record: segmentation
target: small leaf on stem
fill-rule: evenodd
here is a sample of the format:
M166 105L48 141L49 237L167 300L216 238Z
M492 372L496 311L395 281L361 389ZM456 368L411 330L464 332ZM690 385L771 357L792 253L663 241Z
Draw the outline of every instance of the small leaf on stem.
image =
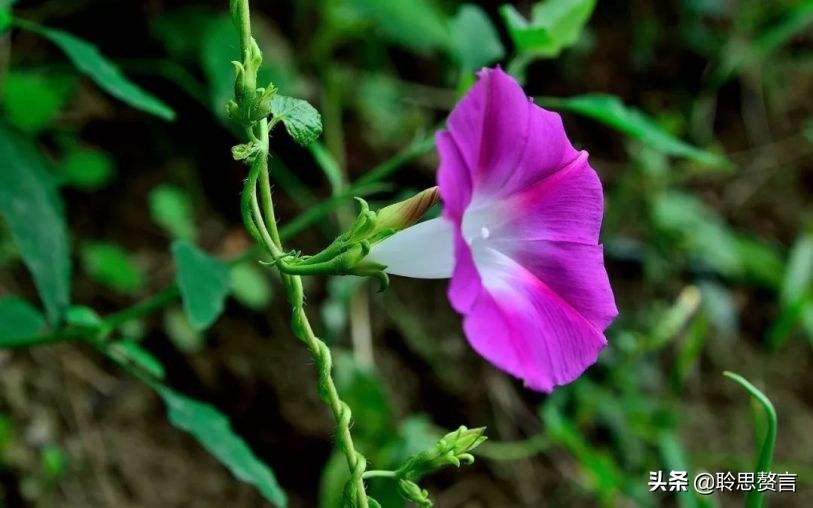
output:
M321 116L317 110L305 100L275 94L270 97L268 107L275 121L282 121L289 135L298 143L303 146L307 146L321 136L322 128Z

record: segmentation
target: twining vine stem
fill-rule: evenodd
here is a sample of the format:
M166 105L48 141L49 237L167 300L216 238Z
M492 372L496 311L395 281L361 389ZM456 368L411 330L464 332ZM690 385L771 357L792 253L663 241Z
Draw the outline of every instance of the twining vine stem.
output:
M356 450L350 430L351 411L348 405L341 400L332 377L332 357L328 346L314 334L304 308L304 293L301 277L280 272L292 313L292 329L297 338L305 344L314 359L319 375L319 395L329 407L337 424L336 438L338 447L345 456L351 476L347 489L347 499L360 508L369 508L369 501L366 495L363 476L366 468L366 458ZM269 122L265 118L246 128L247 141L256 143L259 148L252 159L242 198L243 219L248 230L275 260L281 258L285 254L277 226L268 171L269 141ZM232 0L232 7L240 35L243 61L248 62L252 57L251 53L253 42L251 31L248 0ZM246 68L242 93L256 94L256 75Z

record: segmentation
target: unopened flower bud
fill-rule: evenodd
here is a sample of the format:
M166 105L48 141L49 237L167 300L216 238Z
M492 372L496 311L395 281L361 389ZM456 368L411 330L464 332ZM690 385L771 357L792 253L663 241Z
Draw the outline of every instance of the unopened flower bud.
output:
M471 429L461 426L460 428L443 436L433 447L410 458L399 470L399 475L404 478L419 479L424 475L450 465L458 467L462 464L470 465L475 460L470 452L488 438L484 435L485 427Z
M429 492L412 481L402 479L398 481L398 489L399 493L403 498L416 504L422 508L427 508L433 506L433 504L429 498Z
M403 201L384 207L377 212L376 233L387 230L398 231L404 229L417 223L432 206L438 202L439 198L439 194L438 187L436 186L425 190Z

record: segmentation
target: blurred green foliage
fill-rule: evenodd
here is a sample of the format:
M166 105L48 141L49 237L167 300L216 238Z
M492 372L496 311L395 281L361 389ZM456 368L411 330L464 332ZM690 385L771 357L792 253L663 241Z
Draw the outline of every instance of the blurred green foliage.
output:
M189 353L200 351L204 344L205 336L201 331L197 330L190 324L189 319L184 311L179 308L171 308L164 313L164 327L165 331L175 346L182 352Z
M71 99L76 87L76 81L68 76L54 76L33 72L19 72L13 71L5 74L0 85L0 100L8 122L22 131L31 134L36 134L53 121Z
M60 48L80 71L88 76L107 92L135 107L156 115L167 120L172 120L176 114L165 104L133 83L123 76L117 66L104 57L95 46L69 33L46 27L22 20L16 20L17 25L45 37Z
M4 168L0 173L0 211L22 256L34 279L49 320L53 324L59 324L69 303L71 262L63 208L56 190L55 180L49 172L45 159L31 140L23 137L6 127L0 125L0 164Z
M242 439L233 432L227 418L211 406L186 397L166 387L158 386L156 389L167 405L168 417L174 425L194 435L215 456L228 467L237 478L255 485L266 499L276 506L287 506L287 497L278 484L273 472L264 463L257 459Z
M193 328L197 330L202 330L210 326L217 318L224 309L224 304L230 288L229 269L226 264L204 253L188 242L183 240L176 240L171 247L177 270L177 283L180 289L184 310Z
M234 265L231 270L231 294L242 304L256 311L260 311L268 307L273 297L274 291L267 273L254 263L247 262Z
M302 233L303 241L328 240L339 231L350 197L432 185L432 173L400 170L432 149L432 132L483 65L502 64L526 83L540 105L561 112L578 145L588 149L605 185L607 204L603 239L622 313L608 334L610 345L589 375L543 399L522 396L519 403L534 405L537 434L498 404L503 391L487 394L489 411L467 413L470 385L487 385L454 350L464 339L431 321L421 303L391 292L373 303L376 352L388 362L377 367L362 364L347 350L336 356L335 372L340 392L354 410L353 436L376 469L397 468L409 457L432 446L444 432L426 413L455 414L442 397L454 397L472 424L488 423L490 440L477 451L491 477L514 487L500 463L541 455L558 466L556 492L590 504L656 506L668 501L645 488L647 471L712 468L685 429L699 385L720 386L718 371L741 359L715 356L735 339L762 359L745 374L770 392L793 381L765 378L775 353L791 347L808 357L813 339L813 249L807 205L792 201L808 184L793 175L810 160L812 113L809 108L812 1L682 1L640 9L631 27L611 9L591 0L548 0L501 6L419 0L332 0L267 6L267 16L257 16L256 33L264 58L259 84L274 83L287 97L307 97L319 111L298 107L284 127L309 148L292 150L279 134L272 139L272 179L300 215L282 228L286 236ZM237 34L225 9L200 5L177 8L162 4L148 15L150 40L129 42L127 48L158 47L162 56L139 67L135 62L111 62L106 49L64 32L10 16L6 3L0 4L0 31L20 27L17 37L43 36L64 53L80 73L72 73L59 52L16 54L0 80L0 196L2 267L14 273L14 295L0 296L0 345L28 345L51 332L89 330L102 337L115 309L165 282L170 290L125 308L164 313L155 323L140 313L117 324L104 353L158 391L174 424L192 434L239 478L254 484L268 501L283 505L285 497L274 476L217 410L160 384L178 365L163 366L157 341L166 336L181 353L210 353L207 332L227 342L233 330L217 323L231 295L242 307L234 312L264 312L274 300L275 282L262 266L230 244L230 217L218 213L236 207L238 184L228 188L228 205L202 205L225 180L210 172L209 152L192 161L202 169L169 174L163 162L142 181L125 145L103 144L88 123L112 121L87 106L93 84L124 103L112 105L117 120L129 105L163 119L214 118L200 129L228 128L224 106L233 93L233 60L238 59ZM367 286L355 279L331 277L310 303L329 342L343 347L352 328L352 299ZM148 205L137 213L161 228L154 239L123 217L120 226L101 217L89 226L72 213L107 197ZM321 508L339 507L347 472L343 457L334 451L324 463L318 496ZM41 450L38 474L55 482L70 472L71 452L51 443ZM369 479L371 494L386 507L404 505L388 478ZM174 104L136 83L152 73L177 86ZM421 369L419 395L408 392L391 357ZM14 438L11 420L0 414L0 469ZM713 506L721 500L678 492L674 502L681 507ZM176 132L145 115L136 118L171 146ZM606 54L604 36L627 42L626 54ZM18 260L28 267L39 298L25 287ZM112 289L113 295L87 291L88 280ZM326 131L317 143L314 119L318 113ZM108 316L70 302L99 303ZM732 449L724 464L752 453ZM181 109L186 98L205 110ZM423 408L420 395L439 395ZM720 394L711 390L711 403L720 404ZM58 192L68 197L67 215Z
M87 275L102 284L122 293L131 294L137 293L142 287L144 283L144 277L140 269L130 253L120 246L115 244L103 242L95 242L84 245L81 249L82 265Z
M58 169L63 182L74 187L87 191L94 191L105 187L115 175L115 168L113 160L109 154L99 149L82 146L70 145L66 150Z
M596 0L576 0L572 1L552 0L545 0L533 4L530 20L524 19L511 4L503 6L501 12L506 24L508 31L519 54L549 58L557 56L563 49L575 43L579 38L595 7Z
M163 184L149 191L148 201L151 218L159 225L169 233L172 238L195 241L197 233L191 199L185 190L175 185Z
M45 324L45 320L39 311L26 301L14 296L8 296L0 299L0 344L1 346L6 338L18 338L35 335L42 330Z

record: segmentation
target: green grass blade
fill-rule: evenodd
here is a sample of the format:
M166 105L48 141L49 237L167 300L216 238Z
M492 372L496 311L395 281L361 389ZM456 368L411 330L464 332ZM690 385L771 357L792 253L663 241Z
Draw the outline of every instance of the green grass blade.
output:
M775 445L777 434L777 415L774 407L768 397L743 377L735 373L726 370L723 375L736 382L742 386L761 406L764 410L767 422L766 434L759 452L758 458L755 469L755 474L762 472L767 472L771 470ZM757 488L748 492L745 505L749 508L758 508L764 506L764 492L759 492Z

